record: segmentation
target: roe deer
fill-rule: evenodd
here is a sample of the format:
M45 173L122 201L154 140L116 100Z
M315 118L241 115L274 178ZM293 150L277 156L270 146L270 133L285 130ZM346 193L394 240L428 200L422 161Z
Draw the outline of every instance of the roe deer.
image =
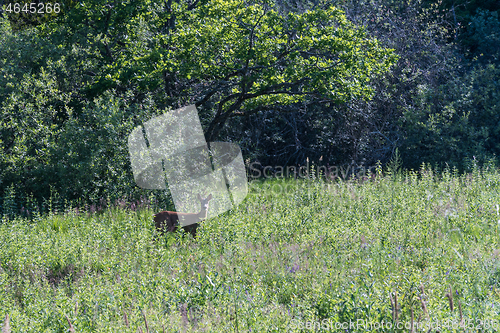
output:
M184 213L168 211L164 211L157 213L154 217L155 224L156 228L160 233L166 232L174 232L180 225L185 231L190 233L194 238L196 235L196 231L199 225L199 221L206 219L208 210L209 202L213 198L211 193L205 200L198 193L198 199L201 204L201 209L199 213Z

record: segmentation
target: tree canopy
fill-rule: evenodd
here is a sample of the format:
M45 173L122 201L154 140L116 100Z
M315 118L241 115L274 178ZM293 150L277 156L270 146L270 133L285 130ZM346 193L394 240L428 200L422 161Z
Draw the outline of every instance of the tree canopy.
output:
M80 54L78 62L81 78L77 83L84 83L77 90L90 100L111 88L123 91L131 88L137 96L151 92L160 108L191 103L200 106L209 121L206 131L207 139L213 140L229 117L249 115L263 109L289 110L291 106L314 98L334 102L344 102L354 97L369 97L372 90L368 83L372 77L387 70L397 58L391 50L381 47L375 39L368 36L362 27L356 27L348 21L342 11L334 7L318 8L302 13L281 13L272 1L238 1L166 2L159 4L148 1L120 2L87 1L72 9L53 24L48 34L64 49L78 49Z
M367 0L334 1L310 0L248 0L76 1L61 1L61 12L38 17L8 12L4 3L0 21L0 197L4 195L13 183L24 197L34 193L37 198L48 198L52 189L71 201L77 198L93 199L136 192L126 150L126 137L134 127L163 112L191 104L197 105L207 141L238 141L246 159L278 164L301 163L310 158L334 164L386 162L399 147L406 167L416 167L422 162L446 163L464 169L468 158L492 159L499 152L498 129L489 119L496 119L498 102L498 6L491 2L484 6L477 2L436 4L423 0L374 2Z

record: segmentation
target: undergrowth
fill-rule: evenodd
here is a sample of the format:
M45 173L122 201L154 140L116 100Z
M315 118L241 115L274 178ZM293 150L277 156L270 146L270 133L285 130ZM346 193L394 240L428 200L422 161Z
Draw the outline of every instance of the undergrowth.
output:
M71 326L78 332L253 332L296 332L315 328L333 331L364 332L427 331L432 323L431 331L454 331L453 325L469 325L469 330L493 331L490 325L500 322L500 258L499 235L500 173L494 170L463 175L447 172L437 175L429 169L362 181L356 180L328 183L317 180L271 180L251 183L248 196L238 207L218 217L203 222L196 238L178 233L156 239L151 210L109 209L99 215L75 211L38 217L30 220L5 217L0 225L0 322L8 315L12 332L67 332Z

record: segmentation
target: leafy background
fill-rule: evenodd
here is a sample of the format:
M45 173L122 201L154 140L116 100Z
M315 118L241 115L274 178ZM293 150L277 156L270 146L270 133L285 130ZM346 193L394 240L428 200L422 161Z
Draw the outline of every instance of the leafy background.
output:
M149 195L135 187L126 149L127 136L134 127L166 111L190 104L196 103L207 139L239 143L248 164L256 161L264 165L305 165L308 160L325 165L368 167L379 161L386 164L398 147L404 168L418 169L423 162L440 167L456 167L461 171L470 171L471 164L498 161L500 136L499 87L499 7L496 1L364 1L221 1L167 1L159 3L150 1L64 1L61 12L38 16L6 11L9 1L4 1L0 24L0 197L5 198L15 191L18 213L30 197L40 208L54 192L64 201L92 204L100 200Z
M449 325L463 323L472 331L490 331L491 320L500 321L499 176L499 6L497 1L353 0L313 1L167 0L160 3L149 1L63 1L61 12L48 15L14 14L6 12L10 1L1 1L0 34L0 317L3 332L179 332L183 331L301 332L326 319L329 326L354 321L437 325L440 332L456 331ZM163 112L193 103L197 106L207 139L238 143L248 165L332 167L341 174L299 179L251 180L248 198L229 212L202 223L195 240L182 232L159 237L151 217L157 210L174 208L167 193L137 189L134 182L127 151L127 138L132 129ZM359 174L373 165L367 178Z

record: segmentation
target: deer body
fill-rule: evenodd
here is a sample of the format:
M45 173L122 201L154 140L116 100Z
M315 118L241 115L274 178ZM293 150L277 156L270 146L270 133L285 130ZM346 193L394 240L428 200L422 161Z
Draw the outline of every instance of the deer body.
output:
M199 225L199 222L206 219L208 211L208 206L209 202L212 198L211 193L206 199L200 198L202 197L198 195L201 205L201 209L199 213L184 213L168 211L163 211L158 213L154 216L155 226L157 230L161 233L166 232L172 232L176 231L179 226L183 228L187 232L196 237L196 231Z

